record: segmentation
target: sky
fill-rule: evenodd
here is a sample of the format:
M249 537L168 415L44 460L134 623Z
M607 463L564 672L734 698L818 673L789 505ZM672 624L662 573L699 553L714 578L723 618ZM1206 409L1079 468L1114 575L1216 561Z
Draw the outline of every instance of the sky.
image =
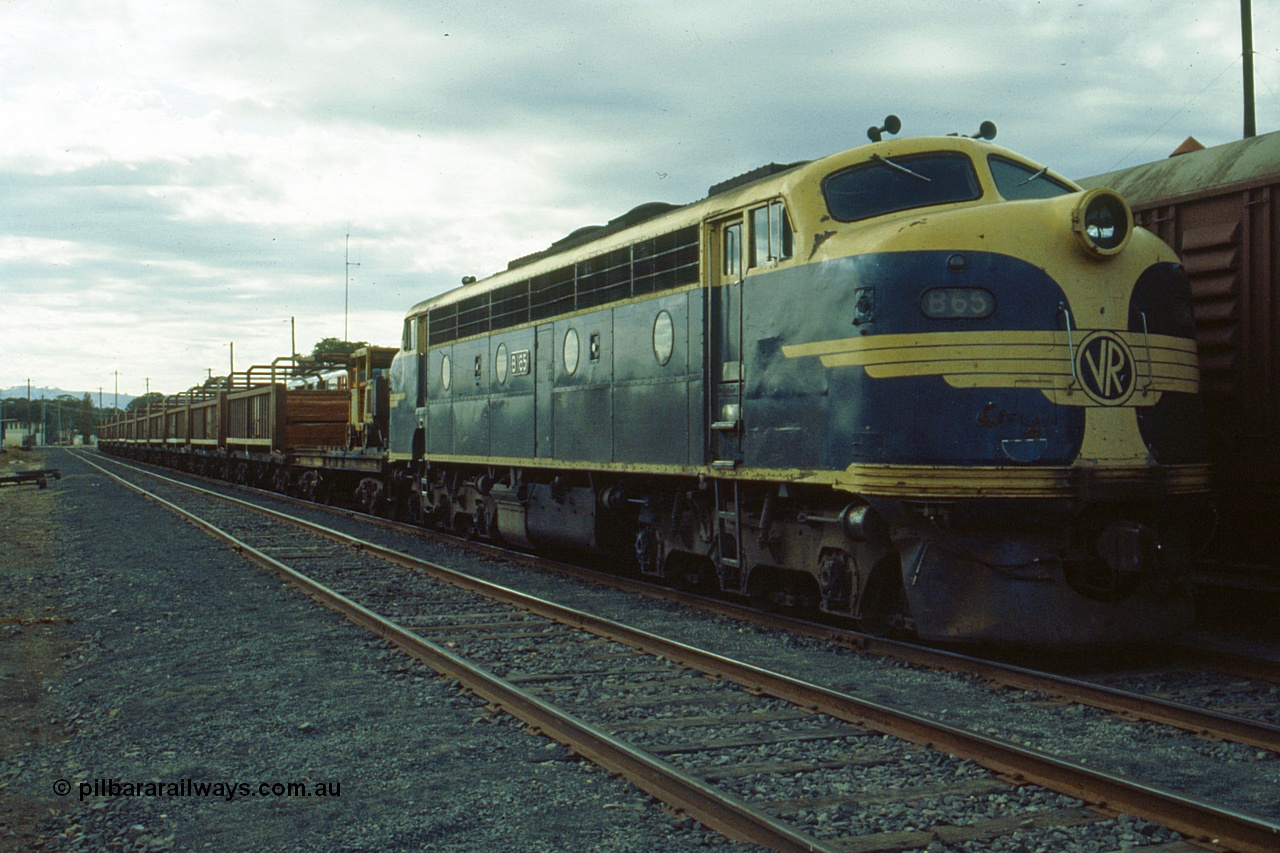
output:
M266 362L330 336L396 346L405 310L473 275L481 278L587 224L600 224L646 201L693 202L719 181L766 163L813 159L864 143L866 128L898 114L903 136L974 132L985 118L999 125L997 142L1074 178L1164 158L1189 135L1210 146L1241 138L1242 129L1240 5L1236 0L889 0L870 2L643 0L627 3L472 0L2 0L0 15L0 388L27 384L98 394L178 393L214 375ZM1280 3L1253 3L1257 132L1280 129Z

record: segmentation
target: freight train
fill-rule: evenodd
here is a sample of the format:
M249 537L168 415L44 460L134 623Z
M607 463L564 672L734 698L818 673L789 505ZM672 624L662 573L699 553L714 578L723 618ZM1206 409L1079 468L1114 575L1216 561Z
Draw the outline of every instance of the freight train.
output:
M105 427L102 448L320 497L344 494L373 509L526 549L590 551L654 579L750 599L762 606L810 608L881 631L907 631L927 639L1059 646L1147 640L1171 635L1191 623L1193 606L1186 579L1210 488L1189 280L1174 251L1135 223L1124 198L1105 187L1085 191L1062 176L990 141L995 128L985 124L979 135L883 139L899 130L891 116L866 145L813 161L768 165L711 187L705 198L685 205L645 204L603 225L584 228L490 276L418 303L407 312L398 351L364 350L343 392L235 379L203 401L172 399L150 429L146 412ZM348 394L352 413L339 441L336 410L324 415L321 394ZM227 419L196 439L199 404Z

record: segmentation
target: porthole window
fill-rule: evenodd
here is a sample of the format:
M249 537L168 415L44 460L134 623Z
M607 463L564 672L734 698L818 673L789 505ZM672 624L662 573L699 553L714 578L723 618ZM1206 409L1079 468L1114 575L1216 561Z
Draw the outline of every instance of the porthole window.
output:
M509 372L510 363L507 347L505 343L500 343L496 351L495 360L495 366L496 378L500 384L505 383Z
M443 355L441 365L441 383L444 391L449 391L451 384L451 361L448 355Z
M580 348L579 336L575 329L571 328L565 334L563 346L563 362L564 368L567 374L571 375L575 373L579 362Z
M658 364L665 366L669 362L673 352L674 344L674 326L672 318L668 311L662 310L658 314L654 322L653 331L653 351Z

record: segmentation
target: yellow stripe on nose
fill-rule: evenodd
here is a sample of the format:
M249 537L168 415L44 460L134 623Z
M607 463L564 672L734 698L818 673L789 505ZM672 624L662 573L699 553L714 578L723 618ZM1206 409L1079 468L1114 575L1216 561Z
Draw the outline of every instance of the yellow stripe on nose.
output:
M853 337L785 346L782 353L789 359L817 357L825 368L862 367L874 379L939 376L955 388L1040 388L1058 405L1096 406L1104 404L1083 393L1082 378L1071 366L1083 338L1070 341L1066 331L1017 331L917 333ZM1126 331L1110 333L1127 345L1132 356L1135 391L1125 405L1154 406L1162 392L1196 393L1199 389L1199 372L1194 339ZM1098 352L1082 352L1084 369L1092 371L1093 388L1113 389L1121 382L1120 367L1125 363L1123 349L1113 339L1099 342Z

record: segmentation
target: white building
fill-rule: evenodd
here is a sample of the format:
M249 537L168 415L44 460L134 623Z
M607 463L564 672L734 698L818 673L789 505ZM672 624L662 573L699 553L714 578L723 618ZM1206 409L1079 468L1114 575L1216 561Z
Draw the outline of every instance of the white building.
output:
M6 447L21 447L27 442L28 436L33 436L32 444L39 446L44 444L43 425L16 419L8 419L0 421L0 442Z

